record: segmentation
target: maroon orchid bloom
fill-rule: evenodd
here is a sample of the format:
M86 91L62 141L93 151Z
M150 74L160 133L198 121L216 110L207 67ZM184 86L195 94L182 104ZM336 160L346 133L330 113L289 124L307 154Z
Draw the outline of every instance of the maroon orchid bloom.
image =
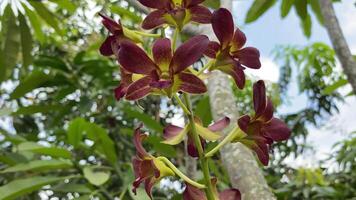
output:
M237 189L231 188L233 189L227 189L223 191L218 193L216 189L216 185L217 179L215 178L214 177L211 181L214 188L215 188L214 195L216 200L241 200L241 194L239 190ZM207 198L204 192L201 190L187 183L186 182L186 187L183 193L183 200L207 200Z
M285 140L289 138L291 134L290 130L284 122L277 118L273 117L273 111L274 109L271 100L266 97L266 91L264 82L260 80L253 85L253 99L255 114L253 117L246 115L243 116L238 119L238 125L242 131L246 132L246 137L238 141L243 143L255 151L259 159L264 166L268 165L269 159L269 149L271 144L276 141L277 142Z
M115 51L117 51L120 47L121 40L122 41L127 40L131 40L137 42L141 42L142 40L140 36L134 33L134 31L128 29L122 26L120 22L116 22L112 19L100 13L98 14L103 18L102 21L103 24L110 33L110 34L105 40L99 49L101 54L105 56L109 56L113 55Z
M198 152L195 145L193 137L191 131L190 133L191 125L189 124L182 128L171 124L164 128L163 136L165 140L163 143L171 145L176 145L182 142L186 135L188 138L187 143L188 143L187 147L187 151L190 156L195 157L199 157ZM222 131L225 128L229 125L230 121L229 117L224 117L224 118L214 123L206 128L202 126L201 120L196 118L195 123L196 130L203 146L204 147L206 142L204 141L206 140L210 141L214 141L218 140L221 136L218 132Z
M181 91L193 94L198 94L206 92L206 86L202 80L190 72L187 68L193 64L202 56L208 45L209 41L207 37L202 35L198 35L190 39L183 44L172 55L171 42L169 39L159 39L154 43L152 51L153 55L153 61L145 52L145 51L133 43L128 41L121 42L120 49L118 54L120 65L128 72L142 76L127 87L125 99L129 100L135 100L140 99L151 93L155 93L164 94L170 97L176 92Z
M145 29L152 29L162 25L166 23L176 27L181 30L183 26L191 21L199 23L206 24L210 23L211 17L211 13L209 9L205 7L200 5L205 0L137 0L142 4L147 7L155 9L154 11L149 14L144 20L142 26Z
M208 50L204 53L208 56L215 59L213 64L210 70L219 70L230 75L234 80L237 86L241 89L245 86L245 76L244 71L245 67L254 69L258 69L262 66L259 59L260 55L259 52L256 48L252 47L248 47L242 48L246 42L246 37L244 33L237 28L234 33L234 25L233 18L231 14L228 10L224 8L220 8L213 13L212 21L212 25L214 32L220 43L216 42L210 42Z
M136 190L140 184L144 182L146 192L152 200L152 189L154 185L160 181L163 177L170 176L174 176L175 174L166 164L146 152L142 145L142 141L148 136L140 131L141 125L135 130L134 140L134 144L137 150L136 157L132 161L135 176L135 180L133 183L133 187L132 191L136 194Z

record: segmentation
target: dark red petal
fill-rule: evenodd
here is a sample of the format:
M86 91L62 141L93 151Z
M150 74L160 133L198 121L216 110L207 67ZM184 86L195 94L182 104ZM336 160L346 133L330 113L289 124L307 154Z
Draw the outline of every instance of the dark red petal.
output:
M284 122L279 119L275 118L273 118L264 128L264 130L267 136L269 136L272 140L277 141L281 141L286 140L290 137L291 133L291 131Z
M225 128L230 124L230 119L227 117L225 117L221 119L209 126L208 129L214 132L221 131Z
M134 135L134 139L133 141L137 152L137 156L142 159L149 155L143 147L142 145L142 141L147 137L147 135L143 133L140 129L141 129L143 125L141 123L135 130Z
M191 20L195 22L203 24L207 24L211 23L212 14L209 9L203 6L196 5L198 6L189 7L189 11L191 15Z
M268 152L269 150L267 144L261 142L257 142L257 144L255 144L252 148L255 152L261 163L265 166L267 166L269 161L269 152Z
M183 0L183 3L184 7L194 6L199 4L205 1L203 0Z
M242 67L236 62L233 63L235 64L226 65L218 67L217 69L225 73L230 75L234 80L236 84L239 89L243 89L245 85L245 75Z
M163 134L163 138L166 140L168 140L178 135L183 129L183 128L170 124L171 125L166 126L164 129Z
M170 65L173 69L174 73L178 73L184 70L191 65L195 63L198 59L202 57L204 52L205 52L209 44L209 40L207 36L203 35L199 35L193 37L181 45L174 53L172 61Z
M246 41L246 37L244 33L243 33L238 27L235 31L232 41L232 51L235 51L240 49L245 45Z
M149 94L151 91L150 82L151 84L151 78L149 77L145 77L138 80L133 83L128 87L127 92L125 98L128 100L137 100L142 98Z
M267 122L271 120L273 116L273 113L274 109L272 101L268 98L267 99L267 104L265 109L259 118L260 119L265 122Z
M205 200L207 199L205 193L201 190L187 183L186 182L186 187L183 193L183 200ZM224 200L222 199L221 199L219 200Z
M178 74L180 81L179 91L180 90L188 93L195 94L199 94L204 93L208 90L207 89L203 81L198 77L190 73L182 72Z
M147 7L152 8L161 9L166 8L168 7L171 0L138 0L141 4Z
M258 82L254 83L253 88L253 102L254 104L255 116L258 117L265 111L266 107L266 91L264 81L260 80Z
M187 147L188 156L189 154L190 156L195 158L199 157L199 154L194 142L194 140L190 134L188 134Z
M253 47L248 47L244 48L235 52L233 52L233 56L236 58L238 58L240 63L244 66L254 69L258 69L261 67L260 58L259 60L260 55L258 49L257 49Z
M241 200L241 194L239 190L237 189L233 189L234 188L230 189L227 189L219 193L219 199L222 200Z
M144 50L139 47L135 44L131 42L127 41L123 41L120 46L119 57L119 61L123 68L132 73L143 74L150 75L154 69L155 70L156 70L156 66L154 62L148 57Z
M120 84L117 88L116 87L114 91L115 97L118 101L126 95L127 90L127 86L123 85L125 84Z
M165 23L164 14L167 13L163 10L156 10L148 14L142 23L142 28L145 29L152 29L157 27L160 26Z
M145 182L145 190L147 194L150 198L150 199L154 199L152 197L152 189L155 183L155 179L153 178L148 178L150 179L146 179Z
M205 52L204 51L204 55L205 55L211 58L216 58L216 55L220 48L220 44L214 41L210 41L212 42L209 42L209 44Z
M232 15L229 10L228 10L224 8L220 8L213 13L212 22L212 26L215 34L220 42L221 45L223 49L228 46L228 45L232 40L234 32L234 24Z
M104 56L109 56L113 55L112 44L115 40L115 36L108 36L102 44L99 50L100 50L100 53Z
M250 118L248 115L243 115L245 116L241 116L238 120L238 125L242 131L244 131L247 135L248 126L249 124L251 119Z
M165 38L163 39L159 39L155 41L152 51L155 63L160 66L161 65L167 65L167 68L170 63L172 58L172 55L171 42L169 39Z
M117 35L118 34L123 34L123 30L121 24L116 22L112 19L100 13L98 14L103 18L102 22L105 27L113 34Z

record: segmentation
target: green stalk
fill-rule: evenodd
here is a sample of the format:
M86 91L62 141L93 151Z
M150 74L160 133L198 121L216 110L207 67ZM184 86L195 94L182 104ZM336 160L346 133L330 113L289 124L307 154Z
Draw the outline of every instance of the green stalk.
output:
M190 115L190 112L181 100L179 96L176 94L173 95L173 96L176 100L180 106L183 110L186 115Z
M143 36L152 37L157 38L161 37L161 34L156 34L148 33L140 31L134 31L135 33Z
M158 157L158 159L165 163L168 167L174 171L176 175L183 179L183 180L191 185L192 185L200 189L206 188L206 186L198 183L192 180L182 173L179 169L175 167L175 165L169 161L166 157Z
M172 51L174 52L176 48L176 45L179 33L179 29L176 28L174 32L172 43Z
M214 61L215 60L210 60L202 69L198 71L196 75L198 76L202 74L206 69L208 69L213 65Z
M186 107L187 107L191 114L189 115L188 116L191 126L191 133L192 133L195 145L198 151L199 159L201 167L203 172L206 188L205 187L205 192L208 200L215 200L214 194L213 193L214 189L212 185L211 180L208 163L208 158L204 156L204 151L201 142L200 138L196 130L195 124L193 110L192 112L192 107L189 96L185 93L184 94L184 98L186 103Z

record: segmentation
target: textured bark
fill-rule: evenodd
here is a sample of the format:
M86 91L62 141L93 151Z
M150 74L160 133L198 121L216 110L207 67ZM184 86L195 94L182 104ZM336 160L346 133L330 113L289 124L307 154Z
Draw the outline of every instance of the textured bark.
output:
M355 94L356 94L356 62L353 57L344 36L335 13L331 0L319 0L324 21L328 34L333 46L336 53L346 75L352 87Z
M241 191L243 200L272 200L276 199L274 195L271 191L263 175L262 171L259 167L255 158L250 150L239 142L235 144L229 144L221 149L221 155L223 163L229 174L232 185ZM210 98L210 103L214 119L217 120L224 116L228 116L231 120L232 123L230 128L235 125L238 117L239 117L239 113L231 87L230 88L231 82L226 75L218 71L214 71L208 81L208 90ZM232 6L232 0L222 0L222 6L231 10ZM210 27L205 27L201 29L203 33L208 35L212 40L212 32ZM223 133L226 134L229 132L229 128Z

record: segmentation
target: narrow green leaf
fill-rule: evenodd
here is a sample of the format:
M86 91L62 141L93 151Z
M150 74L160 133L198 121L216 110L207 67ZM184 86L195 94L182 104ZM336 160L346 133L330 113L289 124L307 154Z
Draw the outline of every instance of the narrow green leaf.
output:
M0 68L0 82L1 82L6 79L10 76L16 64L18 55L20 48L20 39L19 28L16 23L16 19L12 13L8 6L6 10L6 13L8 13L5 18L4 25L3 29L5 32L4 36L5 36L4 46L1 50L2 54L1 53L0 58L2 61Z
M295 0L282 0L281 7L281 17L283 18L287 16L290 11L292 6L293 6Z
M33 105L25 107L20 107L16 112L12 113L13 116L20 115L30 115L38 113L45 113L57 111L62 109L63 107L60 105Z
M10 95L11 100L12 99L16 99L22 97L27 93L30 92L35 89L41 87L42 84L48 81L52 78L51 76L41 71L34 71L30 74L22 81L20 83L14 90Z
M71 152L65 149L57 147L49 147L43 146L34 142L23 142L25 143L20 143L17 148L18 148L18 151L27 151L39 154L48 155L54 157L69 158L67 159L71 158Z
M312 24L311 18L309 14L307 14L307 18L306 16L301 22L301 26L302 25L304 35L309 38L311 36L311 32Z
M25 163L22 163L9 167L2 171L0 173L8 173L19 172L28 171L39 172L51 170L60 169L65 169L69 168L73 166L70 160L57 160L53 159L51 160L36 160Z
M205 0L203 4L208 7L210 8L217 9L219 8L221 3L220 0Z
M109 180L110 176L110 172L99 167L89 166L87 168L86 166L83 170L84 177L92 184L98 186L102 185Z
M60 35L63 35L63 31L60 29L58 21L55 15L50 11L49 11L43 3L38 1L30 1L29 3L32 5L37 12L40 17L50 26Z
M153 150L163 156L170 157L176 157L176 151L174 147L170 145L162 143L162 138L157 136L150 135L150 137L148 137L146 141L153 146Z
M38 56L34 61L34 66L37 67L50 69L54 69L66 72L70 71L69 70L69 69L65 62L59 58L54 56L50 56L42 55L40 56Z
M133 22L138 23L142 21L142 18L135 13L136 12L131 12L129 9L120 7L115 5L113 5L110 7L112 12L119 15L124 18L128 18L133 21Z
M253 22L263 15L266 11L276 3L276 0L255 0L252 5L249 9L246 16L245 21L245 23L249 23Z
M56 192L69 193L75 192L84 194L89 193L93 192L92 191L90 188L83 184L69 183L64 183L51 187L51 191L52 190Z
M319 23L323 25L324 24L324 20L321 10L320 5L318 0L309 0L309 4L310 4L313 11L319 22Z
M123 112L129 117L136 118L140 121L144 123L146 127L150 129L159 133L161 133L163 130L163 128L161 124L155 120L149 115L133 109L132 110L131 106L126 106L123 108Z
M51 2L56 3L59 7L68 11L71 13L74 13L77 8L75 4L69 0L50 0Z
M307 18L308 13L307 8L307 0L296 0L294 3L295 8L298 15L301 19L303 21L304 21L306 17Z
M29 28L25 18L21 13L19 16L20 26L21 44L22 54L23 62L23 66L26 67L32 64L33 58L31 53L32 49L33 39L32 40L32 35Z
M85 127L87 122L82 118L76 118L69 123L68 132L67 130L68 143L72 145L76 148L82 140L84 132L85 132Z
M210 107L210 103L209 96L205 96L198 102L196 106L195 113L202 121L204 126L207 127L213 120L211 111Z
M346 85L347 83L348 85L348 80L344 79L341 79L332 84L328 86L324 89L323 93L328 95L332 93L339 88Z
M20 178L21 179L14 180L7 184L1 187L0 188L0 199L3 200L11 200L24 195L35 191L40 189L44 186L57 182L64 180L69 177L58 177L48 176L46 177L42 176L40 177Z
M33 11L26 7L25 8L26 12L26 16L28 17L34 31L34 34L38 41L42 43L45 41L45 36L43 31L42 30L41 20L37 14Z

